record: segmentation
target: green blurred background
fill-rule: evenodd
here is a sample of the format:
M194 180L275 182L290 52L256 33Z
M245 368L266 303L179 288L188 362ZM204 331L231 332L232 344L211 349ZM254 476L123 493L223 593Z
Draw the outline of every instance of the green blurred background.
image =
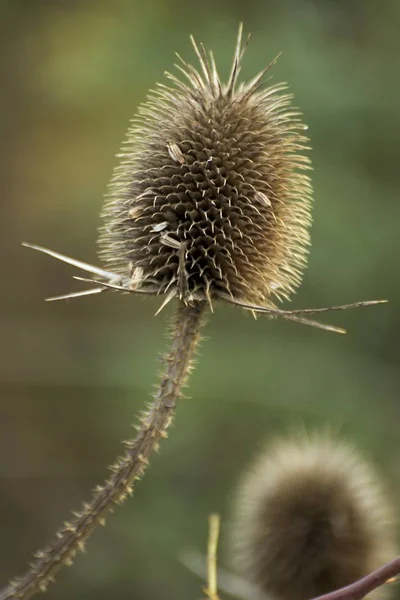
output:
M52 532L107 474L105 468L120 450L120 439L131 436L131 423L147 401L160 366L156 358L165 346L164 325L171 308L154 318L159 300L110 294L45 305L44 297L79 289L73 268L19 246L24 239L96 264L96 239L103 194L130 117L166 69L171 70L175 51L194 61L189 33L214 50L222 75L228 74L239 20L252 35L242 74L249 79L282 49L283 55L273 70L274 81L287 80L307 121L313 148L315 202L312 251L302 287L291 305L297 307L322 306L375 298L390 298L389 305L327 316L325 320L349 328L345 337L290 323L253 318L222 305L208 321L197 368L190 382L190 398L180 404L174 429L132 499L89 541L87 556L80 555L73 568L63 572L49 594L49 599L193 599L201 597L201 581L179 564L178 555L190 547L206 547L208 513L219 510L227 529L230 497L242 467L267 436L301 426L327 426L353 440L381 468L397 503L400 498L399 374L399 262L400 4L398 0L293 0L269 1L97 0L1 0L1 135L0 139L3 230L0 240L2 258L0 400L0 583L23 571L33 551L46 543Z

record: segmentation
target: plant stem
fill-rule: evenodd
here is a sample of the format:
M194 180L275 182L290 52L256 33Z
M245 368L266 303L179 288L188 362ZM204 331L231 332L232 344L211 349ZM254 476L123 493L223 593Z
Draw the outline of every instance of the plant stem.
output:
M151 405L140 419L137 436L132 440L124 442L125 452L110 469L112 473L103 486L96 486L91 503L83 503L83 508L57 532L55 538L49 546L35 554L35 559L26 573L12 581L0 593L0 600L26 600L41 591L46 591L48 585L62 567L71 565L78 550L84 550L85 541L99 525L105 525L105 515L114 509L115 505L122 504L128 494L133 494L133 483L143 475L151 455L158 447L160 438L167 437L167 430L173 419L177 400L180 396L191 367L191 360L198 342L204 303L197 302L195 306L187 306L181 302L174 321L171 334L172 340L170 348L164 359L165 369Z
M315 600L360 600L379 587L388 582L392 579L396 579L400 573L400 555L388 563L353 583L347 586L312 599Z

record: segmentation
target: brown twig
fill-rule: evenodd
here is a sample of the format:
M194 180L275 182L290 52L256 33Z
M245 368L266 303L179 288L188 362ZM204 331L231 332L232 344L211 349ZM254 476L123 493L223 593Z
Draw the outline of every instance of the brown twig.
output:
M48 585L62 567L71 565L78 550L84 550L85 541L98 526L105 524L105 516L114 509L115 505L122 504L127 496L133 494L133 484L143 475L151 455L158 447L160 439L167 436L167 430L174 416L177 401L190 371L191 362L198 340L204 303L197 302L193 307L180 303L172 331L172 340L171 347L165 358L165 369L153 402L140 419L137 437L124 443L126 449L125 453L110 469L112 474L103 486L96 487L91 502L84 504L82 509L58 531L54 540L49 546L35 554L35 559L26 573L10 582L0 593L0 600L27 600L41 591L46 591Z
M388 563L353 583L338 590L317 597L312 600L360 600L366 596L366 595L400 574L400 555Z

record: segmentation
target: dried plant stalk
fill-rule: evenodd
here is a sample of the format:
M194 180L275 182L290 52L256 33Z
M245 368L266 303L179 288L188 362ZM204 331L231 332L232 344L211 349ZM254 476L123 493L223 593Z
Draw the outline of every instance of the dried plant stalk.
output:
M397 579L400 573L400 556L397 556L396 558L357 581L347 586L340 589L315 598L312 600L361 600L366 596L384 584L388 584Z
M176 404L191 368L191 361L198 341L204 303L198 302L188 307L181 302L172 328L172 345L165 357L165 369L153 402L140 419L137 437L124 443L126 452L110 469L112 473L103 486L96 487L92 501L84 504L80 512L74 513L74 517L65 523L49 546L35 554L35 559L30 568L24 575L13 580L0 594L0 600L27 600L40 591L46 591L48 584L54 581L55 576L62 567L71 565L77 552L84 549L86 540L97 527L105 524L105 516L117 505L122 504L126 496L133 494L133 484L143 475L151 455L158 447L160 439L167 436L167 430L174 416Z
M208 582L207 588L204 590L209 600L220 600L218 593L217 576L217 555L220 525L220 516L217 514L211 514L209 518L209 535L207 553L207 560Z

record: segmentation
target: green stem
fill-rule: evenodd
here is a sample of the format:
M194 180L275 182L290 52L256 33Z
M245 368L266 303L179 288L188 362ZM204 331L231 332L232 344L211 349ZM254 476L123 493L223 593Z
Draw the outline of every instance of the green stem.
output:
M122 504L128 494L132 495L134 482L142 477L151 455L158 447L160 438L167 437L167 430L174 416L177 400L180 396L191 367L191 360L198 342L204 304L199 302L190 307L180 303L172 330L172 340L170 348L165 357L165 369L153 402L140 420L137 437L125 443L125 453L110 469L112 473L103 486L96 487L91 502L83 504L83 508L57 532L55 538L49 546L35 554L35 559L26 573L12 581L0 593L0 600L26 600L41 591L46 591L48 585L62 567L71 565L78 550L84 550L85 541L98 526L105 524L105 516L117 505Z

